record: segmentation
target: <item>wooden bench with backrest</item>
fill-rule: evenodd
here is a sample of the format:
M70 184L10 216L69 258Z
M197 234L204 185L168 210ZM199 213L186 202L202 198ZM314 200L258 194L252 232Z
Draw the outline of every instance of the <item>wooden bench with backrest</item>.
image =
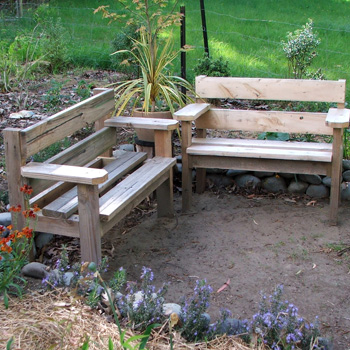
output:
M330 108L327 113L229 109L214 108L209 103L197 103L189 105L175 113L175 118L182 123L182 158L183 164L182 187L183 211L190 210L192 198L192 169L196 167L196 189L198 193L204 192L205 184L206 168L212 168L279 172L299 174L314 174L331 176L330 218L332 224L336 224L340 193L342 163L343 129L349 126L349 110L345 109L345 81L305 80L225 77L225 78L198 76L196 80L196 93L202 99L232 99L255 100L290 101L327 102L335 104L335 108ZM250 139L226 138L207 138L207 129L230 130L237 130L245 132L277 132L328 135L333 135L333 143L292 142ZM196 137L192 137L192 126L195 122Z
M32 224L36 231L75 237L80 237L81 253L82 260L99 262L101 258L101 236L108 231L143 200L156 190L158 216L173 216L172 170L176 162L172 157L171 134L178 124L177 120L168 120L122 117L108 119L114 110L114 90L105 90L90 98L24 129L7 128L3 131L5 146L6 165L10 204L25 207L23 195L20 191L20 187L27 184L33 187L33 194L30 200L30 206L38 205L41 209L37 216L37 222ZM126 152L113 158L111 150L117 142L117 127L136 127L140 128L155 129L155 157L148 160L146 153ZM28 159L45 148L83 128L88 124L95 122L96 131L89 136L42 163L28 162ZM19 227L25 224L23 218L17 217Z

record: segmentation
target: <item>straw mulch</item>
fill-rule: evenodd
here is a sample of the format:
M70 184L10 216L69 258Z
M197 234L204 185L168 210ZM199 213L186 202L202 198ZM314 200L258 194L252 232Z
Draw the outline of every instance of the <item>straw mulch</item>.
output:
M14 338L11 350L22 350L65 350L80 349L86 337L90 337L89 350L98 349L108 349L108 339L111 338L117 350L122 349L119 342L119 335L117 327L114 323L109 322L97 310L93 310L82 302L79 298L69 293L56 291L43 293L33 292L23 297L23 299L11 298L9 304L9 308L5 309L3 303L0 304L0 323L1 327L0 338L0 348L4 349L10 338ZM185 343L178 333L174 333L173 348L177 350L198 349L220 349L247 350L251 349L241 344L238 339L224 336L206 343L190 344ZM162 331L163 327L154 331L147 345L148 349L153 350L170 349L169 335ZM126 338L134 335L128 330Z

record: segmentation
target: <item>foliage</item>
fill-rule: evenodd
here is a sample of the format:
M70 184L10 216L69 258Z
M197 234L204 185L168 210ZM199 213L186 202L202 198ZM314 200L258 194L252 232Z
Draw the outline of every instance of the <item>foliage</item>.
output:
M76 89L74 89L75 93L80 97L80 101L82 101L90 97L91 93L91 89L93 86L93 84L87 84L84 80L80 80Z
M30 220L36 219L36 212L40 210L37 206L30 208L29 203L29 198L32 192L32 187L25 185L21 189L25 198L25 207L24 209L19 205L11 207L10 211L16 214L22 213L22 214L26 220L26 226L20 231L14 228L15 224L7 227L8 233L6 237L6 229L4 226L0 226L0 233L2 238L0 240L0 295L3 295L5 306L8 307L8 302L7 295L10 293L21 296L22 294L22 285L26 282L20 275L22 267L27 263L33 244L33 240L34 236L33 229L29 228L29 224Z
M35 162L44 162L50 158L54 156L70 146L71 146L71 142L69 138L67 136L66 138L51 145L39 152L34 155L33 156L32 160Z
M225 77L230 76L229 64L227 60L225 61L224 61L222 56L216 59L210 57L206 54L204 54L203 58L199 59L198 58L197 64L194 68L194 72L196 76L200 75L204 75L214 77Z
M285 141L289 140L289 133L275 132L263 132L258 135L258 139L261 140L270 140Z
M57 81L53 78L51 81L51 87L43 97L43 99L45 103L45 108L55 110L61 102L61 98L66 97L60 93L63 87L67 81L61 82Z
M313 32L313 22L310 18L306 24L302 26L302 29L297 29L294 33L290 32L287 35L287 42L282 41L283 50L288 61L289 75L294 77L296 79L300 79L306 76L307 72L307 69L311 64L313 60L317 55L316 49L320 44L321 42L318 38L318 34ZM320 76L320 72L316 75Z
M252 332L254 333L258 343L263 343L268 346L273 350L282 350L301 349L305 350L314 349L321 349L318 345L318 338L320 334L318 327L318 323L317 318L314 324L306 322L303 318L299 316L297 307L287 301L282 301L283 289L283 285L278 285L273 294L268 297L262 295L258 313L253 316L253 320L251 324Z
M348 159L350 159L350 131L347 127L347 129L344 129L343 150L343 158Z

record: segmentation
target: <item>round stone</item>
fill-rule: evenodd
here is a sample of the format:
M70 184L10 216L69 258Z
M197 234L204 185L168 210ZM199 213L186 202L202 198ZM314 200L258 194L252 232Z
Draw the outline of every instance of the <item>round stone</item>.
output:
M248 172L245 170L239 170L229 169L226 173L226 175L230 177L234 177L240 175L245 174Z
M331 187L331 177L327 176L323 178L322 181L323 184L328 187Z
M344 181L350 182L350 170L345 170L347 171L343 172L343 177Z
M255 176L259 178L268 177L270 177L274 175L274 172L268 172L258 171L254 171L253 175L254 173L254 177Z
M212 184L218 188L223 188L234 185L233 184L233 179L230 177L224 175L214 174L208 174L207 177L208 182Z
M344 170L350 170L350 160L346 159L343 159L342 164Z
M313 184L309 186L306 192L306 194L312 198L325 198L329 197L329 188L322 184L318 185L313 185Z
M294 194L304 194L306 191L309 185L308 183L301 181L291 181L291 182L288 187L288 192Z
M261 186L261 180L258 178L252 175L248 174L242 174L244 175L239 175L235 177L235 181L237 185L238 186L242 188L248 188L255 189Z
M273 193L286 192L287 188L284 178L279 176L273 176L265 178L262 182L262 187L267 191L270 193Z
M311 174L312 175L306 174L299 174L298 177L300 180L306 182L310 184L317 185L318 185L322 183L322 179L319 175L315 175Z
M48 274L48 270L47 272L48 267L45 265L41 263L37 262L31 262L23 267L22 270L22 274L25 276L34 278L38 279L42 279L46 277Z

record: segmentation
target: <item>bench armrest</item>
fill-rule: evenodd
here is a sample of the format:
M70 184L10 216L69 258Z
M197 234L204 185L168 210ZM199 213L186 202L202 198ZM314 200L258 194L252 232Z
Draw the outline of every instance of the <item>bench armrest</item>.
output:
M88 168L82 167L65 165L49 164L39 163L35 162L31 162L21 168L21 173L23 177L30 178L34 178L39 179L59 181L68 182L79 184L96 185L102 183L108 179L108 172L103 169Z
M326 120L326 125L333 128L344 128L349 127L350 109L330 108L327 115Z
M177 120L169 119L150 118L130 117L114 117L106 120L103 124L107 127L130 127L143 129L162 130L173 130L177 129L179 124Z
M209 110L211 105L207 103L193 103L195 104L190 104L186 106L178 111L174 113L174 118L178 120L179 121L193 121Z

